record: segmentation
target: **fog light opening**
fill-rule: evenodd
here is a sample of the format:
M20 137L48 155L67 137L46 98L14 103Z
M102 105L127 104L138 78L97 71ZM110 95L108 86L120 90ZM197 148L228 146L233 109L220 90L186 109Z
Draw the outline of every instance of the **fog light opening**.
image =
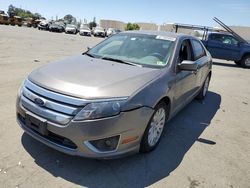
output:
M89 148L95 152L111 152L116 150L117 149L120 138L120 135L115 136L102 139L88 141L86 144Z

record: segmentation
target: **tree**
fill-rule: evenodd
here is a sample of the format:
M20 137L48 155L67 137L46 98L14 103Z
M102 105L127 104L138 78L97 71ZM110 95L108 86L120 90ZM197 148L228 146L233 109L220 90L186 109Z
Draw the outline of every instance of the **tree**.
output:
M76 18L74 17L70 14L66 15L65 14L64 19L65 23L69 24L74 23L76 23Z
M137 24L133 23L127 23L127 26L126 24L125 30L139 30L140 28L141 27Z
M42 15L41 17L41 14L37 13L34 13L33 18L36 19L41 19Z
M11 4L10 6L9 4L8 11L7 12L10 17L16 16L16 9L15 11L16 8Z
M94 22L90 22L89 25L90 30L91 29L97 26L98 25Z
M32 13L31 11L22 9L23 8L16 8L15 6L11 5L10 5L7 12L10 17L12 18L14 16L19 16L23 18L23 19L27 18L40 19L42 17L41 14L37 13Z
M96 19L95 17L94 17L92 22L89 23L89 27L92 31L92 27L93 28L97 26Z

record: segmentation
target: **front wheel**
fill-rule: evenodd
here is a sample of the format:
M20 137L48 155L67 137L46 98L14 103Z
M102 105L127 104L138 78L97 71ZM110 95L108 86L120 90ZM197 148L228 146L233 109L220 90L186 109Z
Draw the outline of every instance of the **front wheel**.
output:
M210 81L210 75L208 75L202 87L200 92L199 93L196 98L200 100L203 100L205 97L207 93Z
M143 137L141 141L140 148L140 152L149 152L156 148L160 141L162 134L167 118L167 106L164 102L160 102L155 108L155 110L152 116L149 121L146 129L144 133Z
M241 66L244 68L250 68L250 55L245 55L247 56L244 56L240 62Z

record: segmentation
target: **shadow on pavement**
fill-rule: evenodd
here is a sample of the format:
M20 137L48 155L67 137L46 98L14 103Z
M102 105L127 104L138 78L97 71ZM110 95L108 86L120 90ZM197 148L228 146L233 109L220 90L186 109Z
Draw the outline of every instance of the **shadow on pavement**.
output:
M241 67L235 64L226 63L218 62L213 62L213 65L218 66L230 67L237 68L241 68Z
M213 146L215 142L203 138L199 138L202 133L210 123L220 106L221 100L221 96L213 92L208 92L206 99L202 102L194 100L166 125L162 140L157 149L150 153L146 154L138 154L130 157L119 159L103 161L69 156L53 150L31 138L31 137L24 133L22 137L22 144L29 154L33 157L36 164L50 173L55 177L59 177L76 184L88 187L145 187L151 185L160 180L166 177L180 165L184 156L196 141Z

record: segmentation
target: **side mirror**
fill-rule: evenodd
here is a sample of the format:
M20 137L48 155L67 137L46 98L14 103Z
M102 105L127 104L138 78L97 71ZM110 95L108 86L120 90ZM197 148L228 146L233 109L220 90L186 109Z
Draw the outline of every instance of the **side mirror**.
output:
M185 60L180 63L182 64L178 64L178 68L181 70L192 71L197 71L198 69L198 64L196 64L196 63L192 61Z

